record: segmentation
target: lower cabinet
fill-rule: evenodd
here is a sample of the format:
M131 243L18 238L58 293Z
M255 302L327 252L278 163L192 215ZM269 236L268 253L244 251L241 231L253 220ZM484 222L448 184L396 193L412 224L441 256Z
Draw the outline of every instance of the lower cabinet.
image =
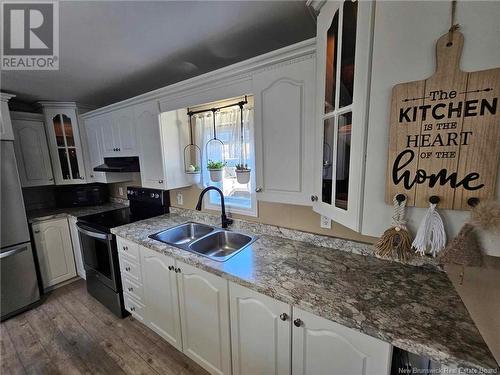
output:
M304 311L294 306L293 311L293 320L292 375L299 375L313 374L318 375L388 375L391 367L392 348L390 344L333 322Z
M212 374L231 374L231 359L229 325L228 283L225 279L178 261L176 270L179 284L180 310L184 353Z
M290 374L291 368L291 306L230 282L230 298L232 359L233 375L271 374L282 375Z
M255 374L296 375L388 375L390 371L392 348L390 344L299 309L226 280L222 278L121 238L117 238L124 295L125 307L135 318L145 324L212 374L251 375Z
M34 239L44 288L50 287L72 278L76 276L75 263L68 221L66 217L58 219L43 221L32 225Z
M79 237L77 226L76 227L77 218L71 216L68 217L68 221L70 232L73 250L74 258L75 260L76 272L81 278L86 279L86 274L84 266Z
M157 252L141 246L140 248L143 278L143 287L146 310L144 316L147 325L161 336L177 349L182 350L182 345L180 320L176 274L174 270L175 264L173 259Z

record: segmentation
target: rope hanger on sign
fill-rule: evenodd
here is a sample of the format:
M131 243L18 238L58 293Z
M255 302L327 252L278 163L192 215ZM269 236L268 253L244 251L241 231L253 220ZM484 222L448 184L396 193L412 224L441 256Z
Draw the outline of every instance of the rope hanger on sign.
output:
M452 0L451 5L451 12L450 27L448 33L448 41L447 45L448 47L453 45L453 32L458 30L460 27L460 25L455 23L456 9L457 0Z

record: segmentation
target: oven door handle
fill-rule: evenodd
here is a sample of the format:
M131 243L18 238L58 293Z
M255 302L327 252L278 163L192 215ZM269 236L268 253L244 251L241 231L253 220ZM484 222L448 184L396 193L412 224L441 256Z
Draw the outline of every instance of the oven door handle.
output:
M77 230L81 233L90 237L102 240L104 240L108 241L112 239L112 235L103 233L95 232L85 229L78 225L78 222L77 224Z

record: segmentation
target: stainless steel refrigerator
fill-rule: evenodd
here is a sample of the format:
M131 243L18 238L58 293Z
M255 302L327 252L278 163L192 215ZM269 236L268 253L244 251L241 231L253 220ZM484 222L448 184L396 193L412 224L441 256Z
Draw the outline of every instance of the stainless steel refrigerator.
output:
M2 140L0 144L1 161L0 220L1 228L0 277L1 281L0 288L1 300L0 307L2 321L30 307L40 300L40 294L34 256L31 245L30 237L14 150L13 142Z

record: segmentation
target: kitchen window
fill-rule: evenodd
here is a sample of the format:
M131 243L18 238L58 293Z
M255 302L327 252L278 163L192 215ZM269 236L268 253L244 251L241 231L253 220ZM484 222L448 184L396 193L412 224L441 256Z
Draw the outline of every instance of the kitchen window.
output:
M229 212L252 216L257 216L257 203L255 193L255 160L253 106L251 100L243 108L243 133L240 122L241 116L240 108L236 106L219 110L215 114L216 136L221 142L209 141L214 138L213 129L213 112L205 112L193 116L193 123L196 130L196 139L201 140L198 144L203 153L202 182L203 187L216 186L224 192L226 208ZM225 161L226 165L222 181L218 182L211 181L207 165L208 160L219 161ZM246 163L251 170L251 180L246 184L239 184L236 177L236 164ZM205 208L216 210L220 209L220 195L216 192L210 190L205 201ZM212 106L217 107L217 103Z

